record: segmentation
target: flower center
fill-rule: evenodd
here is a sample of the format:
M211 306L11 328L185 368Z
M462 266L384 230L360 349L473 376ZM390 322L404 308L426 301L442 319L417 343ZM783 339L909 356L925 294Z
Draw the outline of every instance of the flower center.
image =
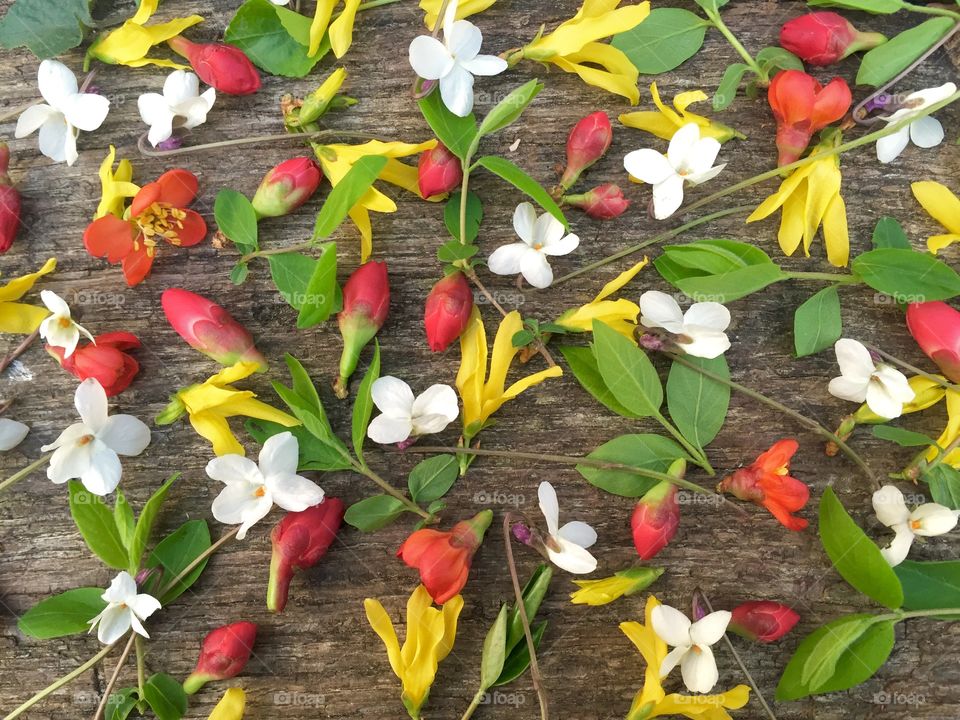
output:
M136 221L141 232L143 242L151 256L159 238L163 238L168 242L176 246L180 246L179 230L183 229L183 224L186 214L184 210L155 202L137 217Z
M255 497L259 498L263 497L266 493L265 487L264 486L260 486L255 490L254 495Z
M88 444L94 440L95 436L92 434L88 434L79 438L77 442L77 446L83 446Z
M536 250L540 250L544 247L543 243L534 243L532 247Z
M923 524L922 521L918 520L914 520L910 522L910 528L915 531L921 529Z
M72 326L73 322L71 318L66 316L61 316L57 322L58 326L63 329L66 329Z

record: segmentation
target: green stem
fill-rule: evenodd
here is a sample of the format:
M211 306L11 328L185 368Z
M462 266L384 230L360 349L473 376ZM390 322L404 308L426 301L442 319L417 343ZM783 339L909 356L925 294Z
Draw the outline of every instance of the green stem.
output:
M901 6L905 10L921 14L949 17L954 19L960 22L960 13L935 6L919 5L914 5L908 2L903 2Z
M37 460L0 483L0 492L28 476L33 472L47 464L52 457L52 453L48 453Z
M883 620L892 620L899 622L912 618L931 617L947 615L951 616L955 615L960 617L960 608L939 608L935 609L930 609L907 611L901 611L875 616L878 621Z
M757 75L762 83L769 83L769 77L767 73L763 71L755 60L726 25L718 12L707 11L708 16L714 25L726 39L733 48L741 57L755 75Z
M863 345L873 352L885 359L895 364L944 388L949 390L960 391L960 385L955 384L947 381L941 376L931 374L884 351L873 344L864 342Z
M298 140L333 140L344 137L371 139L370 134L347 131L333 130L323 130L314 132L298 133L287 133L255 136L214 142L165 150L157 150L148 146L146 142L146 133L139 138L137 146L141 155L148 157L166 157L175 155L242 145L268 143L279 141Z
M396 488L367 466L361 464L348 455L346 457L355 471L371 480L385 492L399 501L411 512L419 516L429 522L434 520L433 515L423 509L416 503L407 497Z
M841 273L815 272L795 272L785 271L784 274L787 279L820 281L842 285L845 284L861 284L862 280L858 277L851 274Z
M100 720L102 717L110 696L125 662L134 645L137 634L131 631L129 634L130 638L126 645L104 690L96 711L93 720Z
M251 260L259 257L263 257L301 251L310 249L314 247L314 244L311 240L306 242L281 248L263 250L259 250L243 255L238 262L247 263Z
M716 473L706 457L705 453L692 445L661 413L656 412L653 416L661 425L664 429L668 431L676 440L691 456L696 464L706 471L708 475L714 476Z
M135 643L139 696L142 700L145 696L146 672L145 654L143 640L142 636L135 634Z
M459 216L460 243L467 246L466 232L467 204L470 171L468 165L469 157L462 165L462 172L463 176L460 193L461 193L460 201Z
M479 706L483 699L485 693L478 691L475 695L471 703L460 719L463 720L469 720Z

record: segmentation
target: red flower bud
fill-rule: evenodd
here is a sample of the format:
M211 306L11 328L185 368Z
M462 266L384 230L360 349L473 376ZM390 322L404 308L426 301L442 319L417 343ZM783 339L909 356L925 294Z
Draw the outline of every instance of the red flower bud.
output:
M168 40L168 45L177 53L187 58L200 80L221 92L232 95L246 95L254 93L260 88L261 80L258 72L244 52L236 47L221 43L193 43L180 35Z
M568 195L563 197L564 203L582 210L591 218L603 220L616 218L628 209L630 202L623 194L618 185L609 183L598 186L586 193L578 195Z
M14 188L7 173L10 156L8 145L0 141L0 255L6 253L14 242L20 223L21 200L19 192Z
M670 482L662 481L648 491L636 504L631 520L632 533L637 552L641 559L648 560L657 555L675 535L680 521L680 512L677 487Z
M105 390L107 396L115 396L127 388L139 371L139 363L125 351L141 348L141 343L135 335L125 332L112 332L96 336L95 343L88 342L77 347L70 357L64 358L64 348L47 345L45 349L51 356L55 357L63 368L82 381L94 377Z
M286 215L306 202L318 188L323 176L319 166L309 157L296 157L279 164L266 173L253 198L252 204L259 217L274 217Z
M443 278L434 285L426 299L424 320L429 348L435 352L443 351L462 334L469 322L474 302L473 293L467 280L463 273L457 271Z
M822 66L833 64L855 52L872 48L886 41L886 37L878 33L861 33L847 20L835 12L819 11L806 14L786 22L782 27L780 33L780 45L811 65Z
M449 192L459 186L463 177L461 160L439 141L435 147L422 153L419 160L418 171L418 182L420 193L423 197L427 198Z
M268 366L267 359L256 349L251 333L221 306L202 296L180 288L170 288L162 293L161 302L165 314L171 326L190 346L227 368L239 361L259 363L259 371L265 371Z
M852 96L846 81L841 78L835 78L823 88L816 79L804 72L795 69L778 72L768 88L768 100L777 122L777 145L779 152L778 164L782 166L797 160L809 144L813 133L842 118L850 107Z
M750 465L736 470L718 484L717 491L721 493L729 492L739 499L750 501L763 506L782 524L790 530L799 531L807 527L809 521L791 514L803 508L809 498L809 488L801 481L789 475L791 459L799 447L796 440L787 438L776 442Z
M798 614L790 607L773 601L750 601L737 606L732 612L732 617L727 629L749 639L765 643L773 642L787 634L800 619Z
M470 520L458 522L450 531L423 529L414 531L400 547L397 554L408 566L419 570L422 583L426 588L436 604L441 605L458 595L466 584L473 556L480 545L493 517L492 510L483 510Z
M338 397L343 398L347 395L346 383L356 368L361 350L376 334L385 322L389 307L389 287L386 263L371 261L362 265L352 274L343 287L343 308L338 317L338 323L344 343L344 348L340 358L339 375L334 387Z
M907 326L911 334L924 353L937 365L946 377L955 383L960 383L960 312L944 302L932 301L921 303L912 303L908 305L906 313Z
M599 160L607 151L612 141L612 128L608 117L605 112L597 111L581 119L573 128L568 138L566 151L567 157L567 166L559 183L565 190L574 184L582 172Z
M193 694L202 688L207 682L232 678L241 672L249 660L257 634L257 625L251 622L237 622L213 630L202 641L200 656L195 671L182 683L186 693Z
M319 504L300 512L288 512L274 528L271 534L273 549L267 595L267 608L273 612L282 612L287 602L289 586L295 572L316 565L326 553L342 523L345 507L342 501L328 496Z

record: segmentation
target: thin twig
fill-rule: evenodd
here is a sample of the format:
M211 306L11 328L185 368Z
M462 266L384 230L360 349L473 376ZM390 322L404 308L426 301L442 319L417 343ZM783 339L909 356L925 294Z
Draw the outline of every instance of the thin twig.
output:
M135 643L136 633L131 631L129 640L123 651L109 680L103 692L103 695L92 720L100 720L104 712L113 688L118 678L122 668L129 654Z
M863 342L862 344L870 350L885 359L917 375L929 380L939 386L949 390L960 391L960 385L946 381L943 377L931 374L884 351L871 343Z
M2 373L8 368L10 364L26 351L39 335L39 327L29 335L8 355L0 362L0 373Z

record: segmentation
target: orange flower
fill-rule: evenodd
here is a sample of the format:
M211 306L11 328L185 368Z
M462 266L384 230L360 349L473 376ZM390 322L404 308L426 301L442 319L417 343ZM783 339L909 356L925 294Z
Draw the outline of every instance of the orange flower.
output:
M789 475L789 462L799 447L795 439L783 439L778 441L768 450L760 455L750 466L736 470L725 478L718 486L718 492L729 492L739 499L751 501L764 506L787 528L798 531L807 527L808 521L791 514L803 508L809 498L809 489L804 483Z

